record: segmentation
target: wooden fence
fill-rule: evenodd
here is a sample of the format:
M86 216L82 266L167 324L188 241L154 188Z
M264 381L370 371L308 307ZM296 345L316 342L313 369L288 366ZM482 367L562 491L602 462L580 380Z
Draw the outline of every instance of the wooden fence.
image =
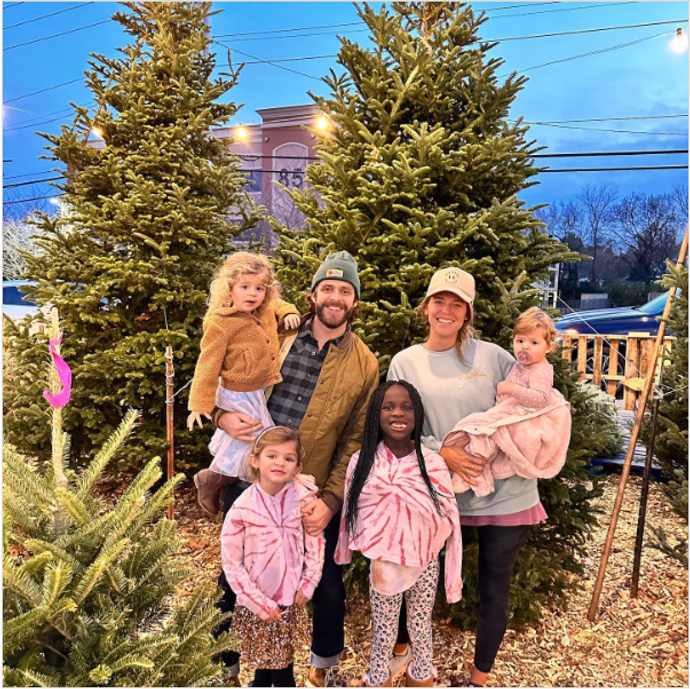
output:
M580 380L589 382L600 387L613 397L620 397L622 388L623 410L634 410L642 386L642 382L648 373L654 348L655 336L589 335L564 335L562 343L562 355L580 375ZM675 337L667 336L664 340L663 352L660 361L670 352L675 342ZM657 366L656 376L660 372Z

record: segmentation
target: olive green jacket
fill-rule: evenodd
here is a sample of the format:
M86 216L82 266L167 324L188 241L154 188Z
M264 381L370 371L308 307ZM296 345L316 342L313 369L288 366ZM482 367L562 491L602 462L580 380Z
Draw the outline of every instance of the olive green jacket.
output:
M316 386L299 429L304 451L303 473L313 475L320 490L319 496L336 514L342 506L346 470L352 455L361 448L366 412L371 395L379 383L379 371L376 357L350 328L338 346L331 343ZM297 331L292 331L281 341L280 360L282 364L297 336Z

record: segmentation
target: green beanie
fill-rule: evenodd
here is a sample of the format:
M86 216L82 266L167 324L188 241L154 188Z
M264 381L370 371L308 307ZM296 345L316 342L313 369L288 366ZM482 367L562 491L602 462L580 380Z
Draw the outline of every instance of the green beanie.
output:
M360 299L360 283L357 264L354 258L349 252L343 250L328 255L317 270L312 280L311 291L313 292L319 283L325 280L341 280L347 282L352 285L356 293L357 299Z

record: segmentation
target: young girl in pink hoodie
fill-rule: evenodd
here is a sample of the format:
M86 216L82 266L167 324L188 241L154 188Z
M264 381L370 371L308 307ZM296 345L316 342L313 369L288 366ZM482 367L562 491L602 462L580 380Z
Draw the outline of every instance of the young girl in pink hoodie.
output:
M263 431L255 441L249 459L254 483L238 497L226 516L221 535L222 564L226 578L238 599L231 627L241 639L240 651L244 661L257 668L253 685L263 687L295 687L292 665L295 641L305 634L308 621L304 608L320 579L324 558L324 535L311 536L303 529L301 508L315 498L316 486L313 477L299 473L302 462L302 448L297 431L278 425Z
M415 656L407 669L406 687L432 686L436 671L432 662L432 615L439 575L439 552L446 545L445 580L447 598L450 603L460 600L462 591L461 567L462 555L461 533L457 506L448 469L441 456L421 444L424 413L420 396L411 384L401 380L384 383L373 393L367 413L362 449L353 455L348 467L339 538L334 560L339 564L350 563L352 551L358 550L371 560L370 580L373 632L370 671L363 677L367 686L392 686L390 663L396 639L401 606L404 594L408 612L408 628Z

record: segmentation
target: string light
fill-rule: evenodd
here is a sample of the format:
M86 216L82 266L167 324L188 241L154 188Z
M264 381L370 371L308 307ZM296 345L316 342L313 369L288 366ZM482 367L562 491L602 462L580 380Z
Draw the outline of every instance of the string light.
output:
M247 138L248 134L247 130L242 126L240 126L236 128L235 133L238 139L243 139Z
M103 138L103 130L96 126L93 126L91 130L92 135L98 138Z
M322 115L317 120L316 124L318 129L323 130L321 131L328 129L330 125L329 121L326 117Z
M678 53L685 52L688 48L688 36L684 34L682 28L678 28L676 31L676 35L672 41L671 46L674 51Z

